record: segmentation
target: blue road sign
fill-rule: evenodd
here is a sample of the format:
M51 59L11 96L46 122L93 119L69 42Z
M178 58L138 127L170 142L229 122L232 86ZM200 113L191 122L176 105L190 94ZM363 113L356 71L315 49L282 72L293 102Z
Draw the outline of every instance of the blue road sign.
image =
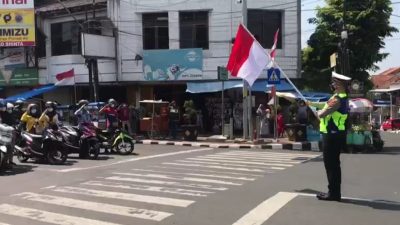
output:
M268 68L267 79L268 84L280 84L281 80L281 72L279 68L273 68L273 67L269 69Z

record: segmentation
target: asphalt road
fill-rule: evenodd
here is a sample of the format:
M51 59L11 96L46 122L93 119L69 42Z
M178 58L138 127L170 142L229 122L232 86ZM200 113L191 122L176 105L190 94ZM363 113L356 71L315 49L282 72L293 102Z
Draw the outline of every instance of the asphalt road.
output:
M15 171L0 174L0 224L63 224L74 225L91 224L95 225L128 224L196 225L295 224L305 225L316 224L350 224L354 225L399 224L400 216L400 181L398 177L400 154L398 134L385 134L386 146L385 152L377 154L342 154L343 180L343 195L347 197L341 202L322 202L315 199L314 192L326 191L326 179L320 154L311 152L203 148L151 145L136 145L136 154L129 156L105 155L99 160L95 161L70 158L67 165L57 166L29 163L18 165Z

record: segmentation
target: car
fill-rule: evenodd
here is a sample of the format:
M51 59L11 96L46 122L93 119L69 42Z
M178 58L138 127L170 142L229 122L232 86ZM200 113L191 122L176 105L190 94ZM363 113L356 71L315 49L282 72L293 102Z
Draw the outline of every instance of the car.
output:
M381 128L381 129L385 131L388 130L396 130L400 129L400 119L388 119L382 123Z

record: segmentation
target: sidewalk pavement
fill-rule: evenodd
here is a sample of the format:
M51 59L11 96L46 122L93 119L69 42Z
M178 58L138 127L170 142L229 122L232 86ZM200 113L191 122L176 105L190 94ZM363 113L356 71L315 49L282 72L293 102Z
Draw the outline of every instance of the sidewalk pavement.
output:
M255 149L264 149L285 150L308 151L320 151L319 144L318 142L293 142L289 141L285 138L278 139L278 142L275 142L271 139L265 139L254 142L236 140L216 140L210 141L209 138L203 137L198 137L198 140L193 142L188 141L174 140L157 140L145 139L136 141L137 144L156 145L168 145L183 146L200 147L223 148L232 148Z

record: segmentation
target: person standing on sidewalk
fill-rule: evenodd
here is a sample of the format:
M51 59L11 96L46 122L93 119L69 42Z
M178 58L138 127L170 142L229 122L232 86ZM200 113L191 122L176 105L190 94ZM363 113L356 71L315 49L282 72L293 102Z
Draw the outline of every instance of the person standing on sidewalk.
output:
M130 110L127 104L126 103L122 103L118 108L118 117L121 123L121 128L127 132L131 135L132 133L131 125L130 120Z
M177 138L177 130L180 117L179 110L176 105L176 103L177 102L173 101L169 104L169 127L170 133L172 138L175 139Z
M317 114L320 120L320 131L322 135L322 144L324 163L328 180L328 193L321 193L317 195L318 200L333 201L341 201L341 178L340 155L341 150L346 148L346 123L349 111L347 89L347 84L352 78L332 72L332 81L330 85L331 88L334 92L334 94ZM319 105L310 103L318 108Z

